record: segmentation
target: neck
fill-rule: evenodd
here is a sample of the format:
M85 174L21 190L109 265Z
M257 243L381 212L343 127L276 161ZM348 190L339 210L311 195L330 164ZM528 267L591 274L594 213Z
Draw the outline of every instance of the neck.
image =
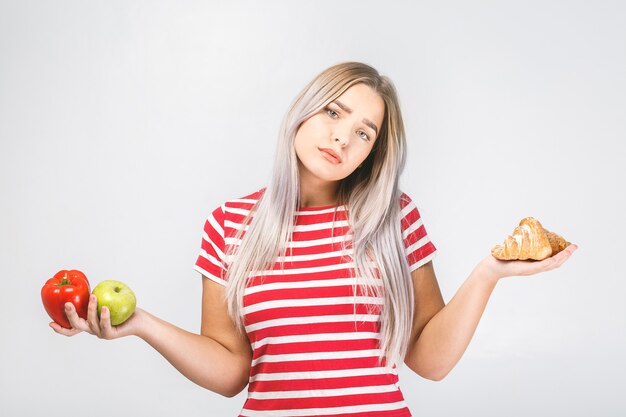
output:
M338 204L338 193L339 181L335 182L313 181L300 181L300 192L299 207L314 207L336 205Z

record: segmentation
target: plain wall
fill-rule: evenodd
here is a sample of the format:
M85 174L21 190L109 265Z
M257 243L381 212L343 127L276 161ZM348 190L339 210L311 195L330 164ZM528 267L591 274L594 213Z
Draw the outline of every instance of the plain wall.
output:
M560 269L536 276L506 278L498 284L466 354L445 380L432 383L402 368L400 385L414 416L625 416L624 386L626 335L625 278L623 270L626 158L626 4L619 1L431 1L427 2L321 1L210 2L206 1L4 1L0 1L0 333L0 416L134 415L141 416L236 416L247 393L227 399L192 384L138 337L105 342L84 333L68 339L53 332L41 303L40 288L57 270L76 268L85 272L93 285L108 278L124 281L136 292L139 306L189 331L200 332L201 277L192 268L198 252L205 216L222 202L254 192L269 181L279 125L292 99L313 76L334 63L350 60L368 62L396 83L405 120L409 155L400 186L418 205L428 232L440 253L433 263L445 300L449 301L476 264L526 216L533 216L580 248Z

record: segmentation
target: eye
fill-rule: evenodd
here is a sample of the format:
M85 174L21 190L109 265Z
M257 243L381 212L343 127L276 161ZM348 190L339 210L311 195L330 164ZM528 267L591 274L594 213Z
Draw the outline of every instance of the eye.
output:
M325 110L328 115L332 118L334 118L338 117L338 113L335 111L327 107L326 106Z
M361 138L366 140L367 141L371 140L369 138L369 137L364 131L360 130L356 132Z

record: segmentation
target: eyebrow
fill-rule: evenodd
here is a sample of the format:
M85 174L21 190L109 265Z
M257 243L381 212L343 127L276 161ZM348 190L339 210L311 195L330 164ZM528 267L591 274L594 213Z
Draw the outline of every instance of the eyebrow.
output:
M378 133L378 129L376 125L373 122L366 118L365 118L361 121L373 130L374 130L377 136ZM350 114L352 113L352 109L351 109L344 104L339 101L340 100L336 100L332 102L334 103L347 113Z

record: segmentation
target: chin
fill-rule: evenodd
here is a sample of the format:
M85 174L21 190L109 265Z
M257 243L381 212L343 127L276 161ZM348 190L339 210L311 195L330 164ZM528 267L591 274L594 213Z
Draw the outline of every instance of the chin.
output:
M331 182L335 182L343 180L343 179L347 177L343 176L339 176L333 175L335 176L325 175L316 175L317 178L324 181Z
M338 167L314 164L307 166L300 161L300 169L304 169L317 179L329 182L336 182L344 179L350 175L351 173L344 172Z

